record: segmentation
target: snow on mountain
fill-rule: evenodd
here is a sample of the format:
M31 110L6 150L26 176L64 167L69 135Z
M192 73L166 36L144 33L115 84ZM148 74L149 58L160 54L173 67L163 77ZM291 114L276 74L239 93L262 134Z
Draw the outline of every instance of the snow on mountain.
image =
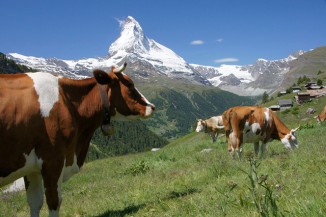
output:
M158 43L152 39L147 38L138 22L132 17L128 16L126 20L121 24L121 31L120 36L109 48L109 58L116 59L128 58L132 63L134 59L141 60L148 62L155 68L159 69L163 74L169 75L173 72L194 73L185 60L170 49Z
M206 76L213 86L218 86L223 83L225 83L225 80L227 80L227 77L232 77L242 83L248 83L255 80L253 77L246 68L238 65L228 65L222 64L222 65L218 67L204 66L193 64L191 64L192 67L197 70L204 74Z
M304 51L299 51L293 54L292 54L285 58L278 60L268 60L260 58L254 64L242 66L236 65L222 65L218 67L195 65L197 64L190 64L194 69L198 71L208 79L212 85L220 88L224 90L232 92L239 95L258 95L264 92L271 92L284 80L284 75L290 70L291 62L297 59L300 55L304 54Z

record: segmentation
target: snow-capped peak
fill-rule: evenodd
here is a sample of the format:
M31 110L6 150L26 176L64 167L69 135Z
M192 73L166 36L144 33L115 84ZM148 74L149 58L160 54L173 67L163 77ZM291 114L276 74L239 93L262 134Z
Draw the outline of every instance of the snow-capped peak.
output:
M153 68L157 69L159 71L164 74L169 74L175 72L190 73L190 74L194 73L191 68L186 61L170 49L158 43L152 39L147 38L143 30L137 21L133 17L129 16L123 21L120 21L121 31L119 38L109 47L109 58L117 60L126 58L132 63L138 61L144 61L151 64Z
M141 27L137 21L132 17L128 16L126 20L122 21L120 21L121 29L120 37L109 47L109 56L114 56L117 52L122 51L124 51L128 53L144 53L148 52L149 48L149 42L144 33Z

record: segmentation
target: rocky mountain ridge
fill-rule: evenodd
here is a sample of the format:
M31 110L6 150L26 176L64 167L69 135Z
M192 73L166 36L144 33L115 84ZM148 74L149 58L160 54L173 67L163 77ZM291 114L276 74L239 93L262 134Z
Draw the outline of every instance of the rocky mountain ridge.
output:
M63 60L55 58L46 58L27 56L15 53L7 54L7 57L17 62L42 71L45 71L77 79L92 76L91 71L96 68L107 69L113 65L119 65L123 62L128 62L128 71L135 77L143 79L149 82L163 78L174 79L194 84L213 86L232 92L239 95L259 95L266 91L269 93L275 91L290 69L296 59L306 52L299 51L285 58L278 60L272 60L258 59L255 63L243 66L235 65L222 65L218 67L205 66L187 63L185 60L170 49L152 39L148 38L139 24L133 17L129 16L121 23L121 32L119 37L109 47L107 57L88 58L77 60Z

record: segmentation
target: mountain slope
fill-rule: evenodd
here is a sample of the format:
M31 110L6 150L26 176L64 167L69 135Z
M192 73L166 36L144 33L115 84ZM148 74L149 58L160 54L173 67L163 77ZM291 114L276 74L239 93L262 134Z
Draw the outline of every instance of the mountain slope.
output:
M155 104L157 108L152 118L145 120L146 125L155 133L171 140L189 133L193 130L193 127L196 123L196 119L200 118L204 119L221 114L225 110L230 107L238 105L252 105L257 102L257 98L251 97L242 97L229 92L224 91L214 87L201 85L189 84L184 84L180 81L170 80L165 82L161 80L158 83L167 85L156 85L157 83L148 84L148 83L139 83L139 89L149 98L151 102Z
M6 73L10 74L26 72L35 71L35 70L31 68L24 65L16 64L14 60L8 59L6 55L0 52L0 73Z
M301 77L305 76L315 81L318 79L324 80L324 84L325 84L326 78L326 46L322 47L317 48L305 53L291 63L289 71L285 76L282 82L278 88L277 87L276 91L280 91L285 90L294 83L296 83L299 77Z

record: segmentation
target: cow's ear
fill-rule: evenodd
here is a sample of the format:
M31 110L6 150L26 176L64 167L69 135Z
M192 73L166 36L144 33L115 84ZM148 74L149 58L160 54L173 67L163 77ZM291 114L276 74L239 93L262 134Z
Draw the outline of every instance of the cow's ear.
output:
M97 69L93 71L94 76L96 80L98 83L103 85L104 84L108 84L110 81L111 80L109 76L106 72L102 70Z

